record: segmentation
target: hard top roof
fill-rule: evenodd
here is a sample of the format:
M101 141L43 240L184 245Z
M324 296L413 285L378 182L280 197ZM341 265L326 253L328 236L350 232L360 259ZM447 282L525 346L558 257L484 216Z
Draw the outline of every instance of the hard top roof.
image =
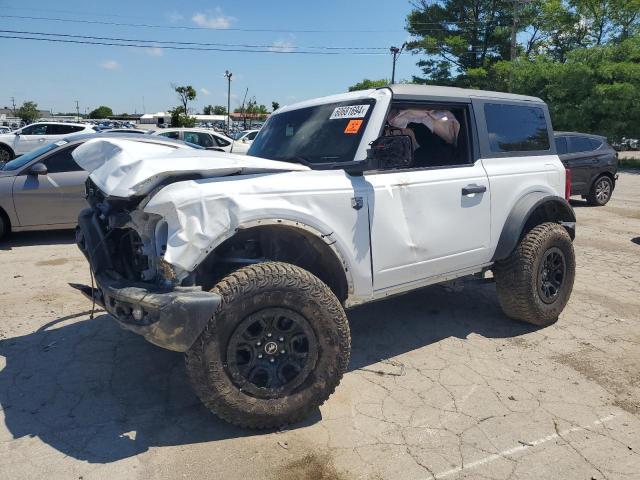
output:
M536 97L500 92L470 89L463 89L465 88L430 85L406 84L393 84L383 88L391 88L394 98L404 100L422 100L426 97L436 98L440 98L448 100L460 99L469 100L473 98L495 99L517 101L544 102L540 98Z

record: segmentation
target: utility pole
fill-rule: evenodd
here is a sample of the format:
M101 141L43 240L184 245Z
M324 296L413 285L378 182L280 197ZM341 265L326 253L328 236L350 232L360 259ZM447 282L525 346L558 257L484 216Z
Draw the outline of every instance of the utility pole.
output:
M80 121L79 104L78 100L75 101L76 105L77 119L78 123Z
M517 35L518 14L519 2L518 0L514 0L513 21L511 30L510 51L510 59L512 63L516 59Z
M147 113L146 112L145 102L145 98L146 97L142 96L142 102L143 110L143 114Z
M11 98L13 109L13 116L16 117L16 112L15 97L12 96Z
M396 64L397 58L402 52L406 45L405 41L400 48L393 46L390 47L390 52L392 53L393 57L393 62L392 73L391 84L395 84L395 78Z
M228 82L228 96L227 115L227 136L231 135L230 134L230 93L232 74L230 71L226 70L225 73L225 77L227 78Z
M245 105L246 99L248 92L248 88L247 86L245 93L242 104L242 108L241 108L243 115L243 126L245 130L247 129L246 122L246 118Z

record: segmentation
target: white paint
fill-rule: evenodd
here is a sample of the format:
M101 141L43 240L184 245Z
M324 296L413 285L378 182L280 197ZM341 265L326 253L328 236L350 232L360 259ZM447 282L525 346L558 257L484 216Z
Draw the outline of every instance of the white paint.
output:
M573 427L532 441L527 442L527 444L520 444L509 449L504 450L496 454L490 455L476 461L468 463L463 466L458 467L436 474L430 478L440 479L445 478L458 473L480 467L486 464L505 457L516 454L557 439L563 436L574 432L587 430L592 427L608 422L617 417L616 413L608 416L601 418L589 425Z

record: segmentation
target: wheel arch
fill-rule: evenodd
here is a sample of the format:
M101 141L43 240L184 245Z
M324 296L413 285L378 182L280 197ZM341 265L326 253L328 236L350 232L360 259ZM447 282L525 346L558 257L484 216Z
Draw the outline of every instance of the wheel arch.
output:
M595 184L598 179L604 176L609 178L612 182L612 192L614 188L615 190L616 182L616 175L610 171L609 170L599 171L596 175L594 175L589 186L589 192L593 188Z
M350 266L331 234L324 234L312 226L296 221L281 219L260 219L241 224L233 233L211 250L195 271L196 275L212 271L220 262L229 261L228 252L249 242L256 242L261 252L268 252L268 257L251 259L244 264L257 263L267 260L289 263L309 271L329 286L338 299L343 303L353 291L353 281ZM238 259L237 266L244 266ZM286 248L294 244L296 248Z
M5 222L6 228L5 230L0 236L1 237L5 236L11 232L12 227L11 220L7 212L0 205L0 219Z
M531 192L520 199L514 206L508 216L499 238L497 246L493 256L492 261L504 260L514 251L521 238L534 227L545 222L553 222L561 224L568 232L572 240L575 238L575 224L576 220L575 213L567 200L561 197L543 192Z

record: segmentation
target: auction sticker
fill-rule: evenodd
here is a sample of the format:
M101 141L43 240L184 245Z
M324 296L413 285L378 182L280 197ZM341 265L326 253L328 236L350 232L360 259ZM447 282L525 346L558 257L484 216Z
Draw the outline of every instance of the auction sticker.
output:
M364 118L370 106L369 104L362 104L360 105L356 105L344 106L336 107L330 117L331 120L335 119L356 118Z
M346 127L344 131L344 134L357 134L364 120L360 119L355 119L357 120L350 120Z

